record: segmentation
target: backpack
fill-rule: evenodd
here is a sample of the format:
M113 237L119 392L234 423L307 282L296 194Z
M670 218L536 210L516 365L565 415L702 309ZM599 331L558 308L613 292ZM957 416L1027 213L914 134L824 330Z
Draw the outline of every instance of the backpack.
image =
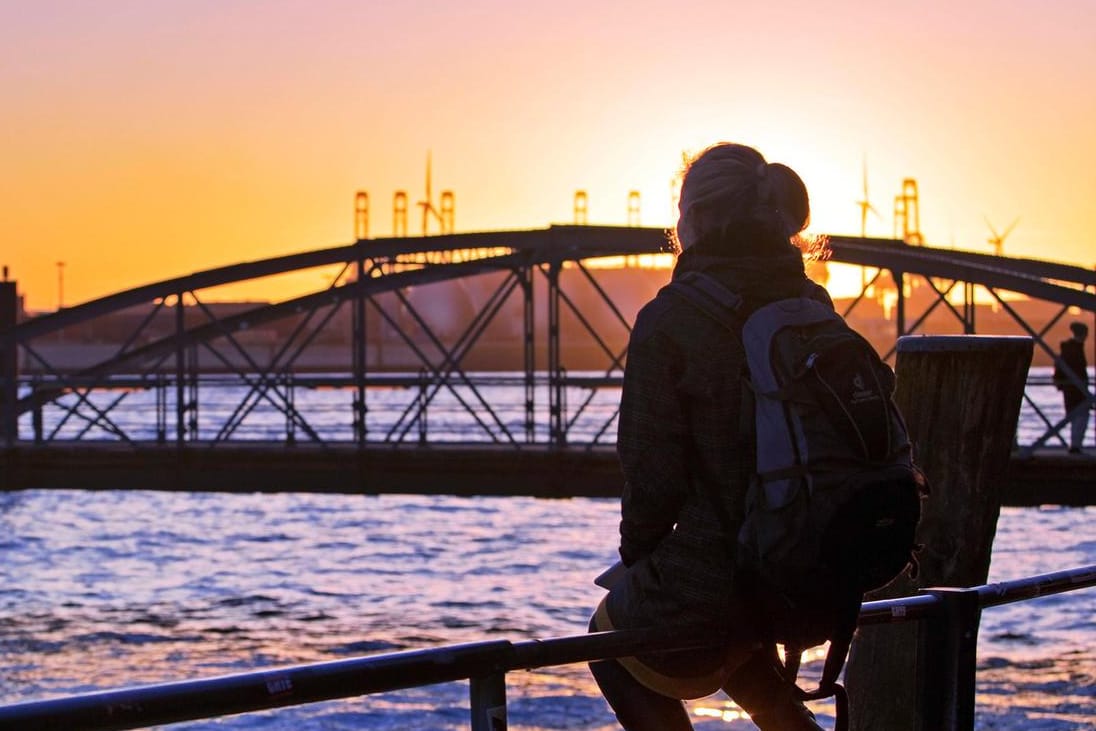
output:
M819 687L811 693L796 687L803 701L836 696L838 729L847 725L847 695L837 681L855 631L864 593L884 586L909 566L916 570L915 532L920 516L920 499L927 489L923 473L916 467L906 426L893 400L894 373L830 305L811 296L820 286L807 280L801 296L771 302L751 310L743 298L709 275L693 271L673 280L667 288L725 326L743 345L746 357L743 400L744 417L753 416L756 468L747 492L744 517L735 547L736 565L751 612L775 656L775 644L785 646L784 676L795 685L802 650L830 641ZM725 507L712 496L722 521L726 524Z

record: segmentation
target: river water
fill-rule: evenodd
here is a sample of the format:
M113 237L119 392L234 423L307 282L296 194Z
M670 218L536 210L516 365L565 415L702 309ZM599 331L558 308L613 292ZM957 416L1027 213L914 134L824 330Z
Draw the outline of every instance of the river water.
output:
M132 685L222 675L256 669L486 639L521 640L580 634L602 593L590 580L615 558L618 505L615 500L385 496L81 491L75 474L71 490L3 493L0 501L0 704ZM1088 589L985 610L979 638L977 728L1059 731L1096 728L1095 590ZM460 729L468 727L467 685L451 684L180 725L171 728L240 730ZM991 582L1096 563L1096 508L1003 509L994 546ZM574 729L605 731L616 727L584 665L513 673L507 677L510 728L523 730ZM689 703L698 729L738 731L753 728L724 696ZM816 706L824 722L833 718L831 705Z
M601 593L590 580L614 558L617 506L613 500L312 495L232 495L203 493L30 491L0 495L0 701L5 703L143 683L228 674L246 670L483 639L523 640L581 633ZM1096 716L1096 670L1093 589L987 609L979 636L978 729L1090 729ZM179 726L191 729L454 729L467 727L467 689L454 684ZM1004 509L993 555L991 580L1003 580L1096 562L1093 509ZM611 717L583 666L508 675L511 729L613 729ZM716 697L690 704L701 729L746 729L727 700Z

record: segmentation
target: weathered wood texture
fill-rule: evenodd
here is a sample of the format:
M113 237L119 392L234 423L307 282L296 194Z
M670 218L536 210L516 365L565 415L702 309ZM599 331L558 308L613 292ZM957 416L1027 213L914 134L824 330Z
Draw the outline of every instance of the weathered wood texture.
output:
M932 492L924 502L918 541L925 546L919 555L920 573L916 580L903 576L868 599L887 598L915 593L921 588L936 586L966 587L986 582L1008 464L1033 346L1029 338L972 336L903 337L898 343L896 402L907 420L917 460L929 479ZM912 623L863 628L855 639L845 674L851 702L851 728L855 731L889 731L922 728L919 712L918 649L921 625Z

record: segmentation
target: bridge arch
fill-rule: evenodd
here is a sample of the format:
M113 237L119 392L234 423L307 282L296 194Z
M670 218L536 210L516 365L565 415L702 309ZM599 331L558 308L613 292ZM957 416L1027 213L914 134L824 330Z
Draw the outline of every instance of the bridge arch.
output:
M649 269L640 286L606 286L617 275L596 267L597 259L666 253L667 237L661 228L574 226L530 230L456 234L416 238L361 239L350 244L206 270L127 290L21 323L0 334L0 348L22 352L22 381L4 376L3 431L9 445L19 438L19 421L39 440L48 439L41 421L42 409L60 408L70 436L138 440L114 415L135 390L158 392L158 439L165 440L174 421L174 439L180 443L199 439L197 414L202 373L211 370L236 378L244 394L212 441L231 438L261 403L284 415L287 438L303 437L322 443L328 439L294 403L294 383L352 390L353 439L361 443L378 436L370 433L367 392L372 388L417 388L421 393L381 438L398 442L425 437L426 410L446 391L480 424L483 438L517 445L544 439L559 444L575 441L575 426L597 398L589 395L619 383L628 328L635 309L668 275ZM933 317L950 317L960 332L978 332L976 289L995 303L1048 359L1057 357L1049 337L1069 313L1096 314L1096 271L1057 263L911 246L895 240L830 236L831 261L871 268L875 275L860 294L840 303L850 319L868 305L867 290L889 277L894 298L889 342L876 342L885 354L898 336L930 331ZM203 301L203 292L219 286L325 266L340 268L330 286L307 294L224 314ZM472 374L489 332L509 310L510 334L522 340L507 362L525 393L520 419L500 415ZM63 368L45 353L49 337L137 307L147 312L114 350L79 368ZM341 316L347 321L342 378L309 374L307 351L323 338L324 327ZM468 326L448 332L427 310L436 309L453 325L453 313L436 305L446 284L483 281L479 300L462 304ZM264 361L254 358L246 334L278 321L293 321L284 342L272 343ZM586 350L602 362L578 376L568 371L567 337L578 330L588 341ZM377 329L413 356L398 376L378 361ZM1017 307L1015 295L1051 306L1043 323L1036 323ZM605 424L585 434L594 444L611 432L613 411ZM550 419L545 429L538 426L536 402L540 391ZM1043 415L1047 431L1035 444L1046 443L1062 425ZM105 402L92 395L112 388L120 395ZM606 323L616 330L611 336L602 333ZM153 326L170 320L168 332ZM569 401L571 391L586 393Z

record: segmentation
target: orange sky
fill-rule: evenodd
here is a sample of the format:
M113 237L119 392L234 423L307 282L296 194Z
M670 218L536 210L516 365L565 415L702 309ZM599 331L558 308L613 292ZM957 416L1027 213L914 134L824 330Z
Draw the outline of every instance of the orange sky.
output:
M1091 1L770 2L751 10L724 1L512 3L501 0L310 2L226 0L106 0L78 2L0 0L0 189L0 263L8 265L33 309L58 306L58 261L64 261L64 303L69 305L121 289L214 266L351 241L354 191L366 189L373 200L372 234L391 234L391 194L406 189L413 204L422 194L426 150L433 150L434 189L455 191L457 231L534 227L572 220L572 193L588 190L590 223L625 224L628 190L640 190L644 225L670 225L669 182L682 156L721 138L744 142L800 171L812 193L815 233L860 233L861 164L867 160L871 200L883 216L869 220L868 235L891 235L893 200L905 176L919 182L922 232L929 244L989 251L987 217L1000 231L1019 218L1005 251L1092 266L1096 263L1089 223L1096 195L1096 8ZM270 288L247 295L281 298Z

